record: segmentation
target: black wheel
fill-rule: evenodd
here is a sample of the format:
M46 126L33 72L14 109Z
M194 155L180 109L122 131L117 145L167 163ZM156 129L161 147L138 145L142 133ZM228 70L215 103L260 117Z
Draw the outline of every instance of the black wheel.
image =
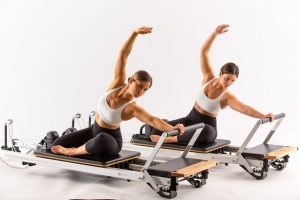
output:
M262 180L267 177L267 172L263 171L260 173L260 176L257 176L256 179L258 180Z
M166 198L171 199L176 197L177 196L177 192L173 190L170 190L170 188L168 188L162 187L164 188L160 188L159 192L157 192L160 196Z
M196 188L200 188L202 186L202 182L198 180L196 180L194 184L194 185Z
M276 169L280 171L284 169L284 165L281 163L277 164L277 165Z

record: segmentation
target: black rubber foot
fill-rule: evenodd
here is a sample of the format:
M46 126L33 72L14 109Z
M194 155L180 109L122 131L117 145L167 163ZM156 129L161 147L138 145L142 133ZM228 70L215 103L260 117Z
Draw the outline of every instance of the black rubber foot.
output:
M157 193L162 197L171 199L176 197L177 196L177 192L172 190L170 191L165 191L161 190Z
M31 163L23 161L22 164L22 165L35 166L36 164L35 163Z

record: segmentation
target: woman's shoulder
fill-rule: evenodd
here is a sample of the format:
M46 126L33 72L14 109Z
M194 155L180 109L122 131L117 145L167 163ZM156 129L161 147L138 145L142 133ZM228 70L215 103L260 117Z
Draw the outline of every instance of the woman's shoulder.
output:
M119 85L112 85L105 91L109 92L112 92L117 90L125 86L127 84L123 84Z
M209 75L208 75L203 78L202 82L202 86L207 85L214 80L218 78L213 74Z

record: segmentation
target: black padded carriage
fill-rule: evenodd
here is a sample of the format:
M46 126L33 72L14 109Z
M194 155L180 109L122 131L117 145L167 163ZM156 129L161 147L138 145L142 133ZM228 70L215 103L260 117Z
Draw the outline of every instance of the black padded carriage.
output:
M73 157L63 155L55 154L48 150L35 150L34 153L35 156L50 159L81 164L94 166L103 167L108 167L117 164L123 163L137 158L140 156L140 152L124 150L121 150L121 151L118 155L114 156L106 157L102 157L90 154L78 156L71 156Z
M196 144L192 147L191 152L202 153L206 153L211 152L218 149L222 148L229 145L230 144L230 140L216 139L214 142L206 144L202 144L201 146ZM157 144L153 142L147 137L142 134L136 134L132 136L131 143L136 145L153 147ZM161 148L165 149L180 150L185 150L187 144L183 144L173 143L172 144L168 143L164 143Z

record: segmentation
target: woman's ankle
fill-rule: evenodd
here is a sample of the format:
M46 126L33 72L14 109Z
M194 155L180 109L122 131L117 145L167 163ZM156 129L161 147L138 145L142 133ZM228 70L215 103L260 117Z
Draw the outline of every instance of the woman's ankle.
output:
M73 148L66 148L66 155L69 156L74 156Z

